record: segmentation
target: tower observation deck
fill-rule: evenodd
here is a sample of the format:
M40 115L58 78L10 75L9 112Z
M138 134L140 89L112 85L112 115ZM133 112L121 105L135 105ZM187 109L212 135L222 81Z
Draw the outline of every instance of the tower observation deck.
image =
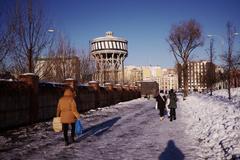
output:
M92 57L95 59L96 65L96 73L94 77L100 84L103 84L109 82L113 84L122 83L123 85L124 81L124 61L125 59L128 55L128 42L126 39L118 37L114 37L112 32L106 32L106 36L104 37L99 37L94 39L90 41L90 48Z

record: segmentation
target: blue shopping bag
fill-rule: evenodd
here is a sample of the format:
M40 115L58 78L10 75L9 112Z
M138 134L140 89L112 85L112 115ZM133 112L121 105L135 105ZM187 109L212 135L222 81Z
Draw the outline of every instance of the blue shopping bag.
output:
M82 125L80 120L77 120L75 123L75 131L76 135L79 135L77 136L81 135L84 129Z

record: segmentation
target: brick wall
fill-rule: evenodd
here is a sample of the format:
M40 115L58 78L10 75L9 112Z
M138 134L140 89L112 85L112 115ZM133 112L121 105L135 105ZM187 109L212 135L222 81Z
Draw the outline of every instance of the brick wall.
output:
M52 119L56 115L56 111L57 105L59 98L63 95L64 89L70 85L67 83L58 84L50 83L39 83L37 78L32 78L31 75L21 77L19 81L8 81L0 80L0 131L12 128L48 120ZM120 102L126 101L138 98L140 97L140 92L134 89L118 88L110 88L101 87L95 88L90 85L85 86L81 85L75 85L74 89L76 93L76 97L75 98L79 112L84 112L93 109L107 106L116 104ZM28 82L30 81L34 81L34 83Z

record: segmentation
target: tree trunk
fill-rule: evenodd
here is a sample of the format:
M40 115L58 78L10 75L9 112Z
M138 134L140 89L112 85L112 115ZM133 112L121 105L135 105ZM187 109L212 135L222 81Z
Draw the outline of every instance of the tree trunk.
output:
M187 62L184 62L183 65L183 76L184 90L184 98L187 97L188 93L188 69Z
M229 66L228 77L228 81L227 79L228 83L228 89L227 87L228 91L228 98L230 101L231 97L231 75L230 68Z
M182 88L183 84L182 86L182 65L179 63L177 63L176 66L178 78L178 88Z
M32 57L33 59L32 50L30 47L28 50L28 62L29 60L28 65L28 71L29 73L33 73L33 64Z

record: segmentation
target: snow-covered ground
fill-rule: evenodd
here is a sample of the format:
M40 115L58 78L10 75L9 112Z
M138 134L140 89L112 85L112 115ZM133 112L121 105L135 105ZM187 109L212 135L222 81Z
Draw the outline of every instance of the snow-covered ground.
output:
M186 130L187 134L192 137L198 142L199 150L195 153L200 157L210 159L231 159L232 155L236 154L240 155L240 92L240 88L232 89L232 100L228 100L227 90L223 90L215 91L212 96L199 94L191 94L185 101L181 101L180 103L184 109L183 110L185 117L185 121L187 122L188 126Z
M139 99L121 103L113 106L92 110L82 115L81 119L83 124L86 129L83 135L77 139L77 142L65 147L62 133L54 133L51 125L51 121L40 123L34 125L0 133L0 159L6 160L11 159L82 159L86 160L91 159L106 160L110 159L119 160L130 160L134 159L139 160L158 160L172 159L177 160L193 160L211 159L209 160L231 159L233 154L240 154L240 90L233 91L233 100L227 100L227 93L222 91L215 91L213 96L195 93L190 95L184 102L179 95L176 121L171 122L166 118L162 121L160 121L158 113L155 109L155 100Z
M53 133L51 126L51 122L40 123L32 126L22 128L7 132L1 136L0 159L63 159L81 159L88 160L92 159L105 160L131 160L133 159L140 160L175 159L182 160L185 156L185 159L197 159L194 152L195 146L191 140L184 132L186 125L181 119L181 112L177 113L177 120L172 122L167 119L161 122L157 110L155 110L155 100L137 99L132 101L120 103L116 105L96 110L92 110L82 116L82 123L86 129L84 134L74 143L69 146L65 147L62 133Z
M231 91L231 96L232 100L230 101L236 102L240 102L240 88L232 88ZM221 89L223 90L218 90L213 92L213 95L216 97L223 99L227 99L228 97L228 93L227 89Z

